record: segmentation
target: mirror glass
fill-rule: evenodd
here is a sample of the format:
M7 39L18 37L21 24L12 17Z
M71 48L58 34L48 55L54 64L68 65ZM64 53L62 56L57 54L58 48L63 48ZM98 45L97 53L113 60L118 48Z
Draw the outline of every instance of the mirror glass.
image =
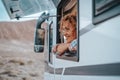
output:
M37 28L36 31L35 36L34 49L35 52L43 52L44 50L44 43L45 31L44 29Z

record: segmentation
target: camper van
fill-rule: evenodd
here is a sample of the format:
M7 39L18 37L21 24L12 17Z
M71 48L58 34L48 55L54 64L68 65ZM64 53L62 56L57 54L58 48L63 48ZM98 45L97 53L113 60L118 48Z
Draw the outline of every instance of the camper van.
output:
M44 54L46 55L47 60L45 61L46 63L45 73L44 76L45 80L119 80L120 78L120 69L119 71L120 65L120 35L119 37L120 29L120 2L117 0L57 0L54 2L55 0L52 2L55 3L55 10L56 10L55 14L49 14L52 15L56 15L56 17L53 17L52 20L53 21L52 25L47 27L48 33L45 34L48 34L47 39L47 48ZM75 55L73 55L69 52L64 52L62 56L59 56L56 51L56 53L53 52L51 46L53 47L57 44L65 43L66 38L64 37L66 36L61 35L60 30L59 32L60 26L61 18L68 14L72 13L72 12L76 11L76 28L77 38L76 36L77 44L77 49Z
M102 80L119 80L120 78L120 69L119 71L120 65L120 38L118 34L120 33L119 31L120 27L119 28L120 22L120 15L119 17L120 11L120 2L117 0L57 0L53 0L54 6L55 4L54 14L49 13L51 14L49 15L57 15L51 18L52 19L45 22L49 25L46 26L47 30L45 34L47 34L45 40L46 45L44 47L44 53L46 58L45 63L46 63L45 72L44 76L45 80ZM61 34L60 30L61 24L61 19L65 16L74 12L75 12L76 20L76 45L76 49L75 53L71 53L70 51L66 51L61 54L63 55L58 55L59 53L52 51L52 47L53 49L56 44L62 44L66 43L66 36ZM50 21L53 21L52 25L49 24ZM66 27L64 31L67 31ZM48 19L50 18L49 16Z
M16 13L23 16L28 14L29 13L34 13L42 11L42 12L36 24L35 30L34 41L34 51L37 53L46 55L45 56L45 65L44 80L120 80L120 35L119 37L120 31L120 0L35 0L29 0L31 5L30 6L33 6L34 2L38 3L32 8L28 11L22 7L24 11L21 11L22 9L16 11L16 7L14 11L14 6L10 8L9 14L10 12L11 14L11 18L16 17ZM10 0L17 3L18 0ZM19 0L21 3L21 1L25 2L28 0ZM20 6L24 6L27 4L23 4ZM25 8L29 7L29 6L25 7Z

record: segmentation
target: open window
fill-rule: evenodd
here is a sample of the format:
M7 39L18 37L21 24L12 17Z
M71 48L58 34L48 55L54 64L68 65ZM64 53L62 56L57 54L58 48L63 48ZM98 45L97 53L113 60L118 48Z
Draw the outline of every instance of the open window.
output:
M79 30L78 11L79 13L78 9L79 11L78 6L79 2L78 1L80 0L61 0L61 1L57 8L57 15L59 15L61 16L57 18L57 37L56 35L57 42L56 42L58 45L61 44L59 45L63 44L67 44L63 46L63 47L67 45L68 44L69 46L68 47L61 55L61 52L59 56L59 53L56 52L56 57L60 59L62 59L74 61L79 61L79 36L78 31L79 33L78 29ZM61 28L61 25L62 23L63 25L62 26L64 26L64 22L63 24L62 21L62 19L66 16L70 17L69 18L71 17L72 18L68 20L68 23L71 23L67 25L69 26L66 26L69 28ZM72 32L72 35L70 34L69 35L69 31L70 33ZM75 36L77 37L72 38L71 37L72 36L72 37ZM66 20L65 22L67 23ZM70 37L71 39L70 41ZM71 51L70 49L71 47ZM74 22L71 22L72 21ZM74 24L76 25L73 25ZM70 31L71 29L71 32ZM76 35L73 35L74 34Z

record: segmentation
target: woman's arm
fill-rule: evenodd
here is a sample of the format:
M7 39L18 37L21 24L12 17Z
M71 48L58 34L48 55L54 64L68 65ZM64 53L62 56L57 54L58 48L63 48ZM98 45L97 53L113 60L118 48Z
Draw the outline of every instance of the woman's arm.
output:
M69 48L70 43L60 43L62 44L58 44L54 46L52 50L53 52L59 54L57 55L62 56L67 49L68 51L68 46Z
M69 46L69 50L72 51L77 51L77 39L76 39L72 41Z

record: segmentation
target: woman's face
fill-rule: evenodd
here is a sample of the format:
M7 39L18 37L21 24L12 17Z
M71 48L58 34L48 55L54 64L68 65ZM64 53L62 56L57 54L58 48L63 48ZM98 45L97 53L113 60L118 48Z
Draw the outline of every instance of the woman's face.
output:
M76 39L77 34L76 36L77 32L76 34L76 26L74 26L67 21L65 21L63 25L61 27L61 33L65 36L67 44L68 43L69 43L75 39Z

